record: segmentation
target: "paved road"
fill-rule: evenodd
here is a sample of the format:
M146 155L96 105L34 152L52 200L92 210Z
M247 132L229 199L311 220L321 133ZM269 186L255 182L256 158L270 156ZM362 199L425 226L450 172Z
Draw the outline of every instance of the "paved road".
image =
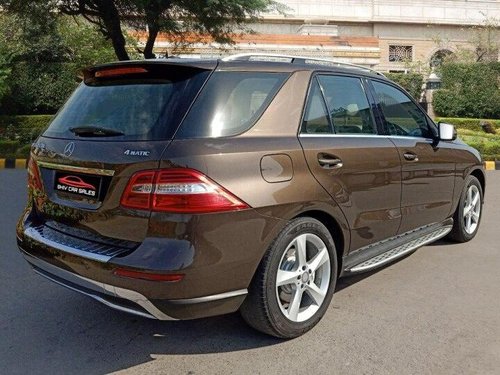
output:
M237 314L188 322L162 322L139 318L109 309L88 298L51 283L32 273L16 250L14 224L25 202L25 172L2 170L0 176L0 374L101 374L113 372L153 374L200 374L221 373L254 374L259 373L348 374L499 374L500 364L500 238L498 234L500 218L500 172L489 172L485 211L479 235L471 243L458 245L441 242L424 248L398 262L371 274L342 280L327 314L316 328L299 339L283 341L267 337L248 328Z

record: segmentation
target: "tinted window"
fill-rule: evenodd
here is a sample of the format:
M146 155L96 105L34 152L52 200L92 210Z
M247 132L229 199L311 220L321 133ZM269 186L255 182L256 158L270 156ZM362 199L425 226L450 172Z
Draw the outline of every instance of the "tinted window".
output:
M319 76L319 80L322 86L330 115L336 133L349 134L353 134L366 133L371 134L375 133L375 128L369 104L360 79L354 77L332 76L323 75L325 76Z
M209 80L184 121L176 136L178 138L218 137L236 135L249 129L261 115L281 86L288 74L278 73L248 72L215 72Z
M161 139L170 138L178 126L183 116L208 75L208 72L180 67L172 68L163 67L161 72L155 72L154 78L148 75L138 78L128 78L124 77L103 81L95 80L81 84L72 95L56 116L46 131L44 135L69 138L78 137L69 129L83 127L96 127L109 129L123 134L112 139L140 140Z
M408 96L398 89L392 86L380 82L374 81L373 84L376 94L377 99L382 109L386 122L388 133L394 135L424 137L432 137L428 125L426 116L421 110Z
M324 100L319 86L315 78L313 80L304 117L302 128L302 132L311 134L320 133L333 133L329 122L328 115Z

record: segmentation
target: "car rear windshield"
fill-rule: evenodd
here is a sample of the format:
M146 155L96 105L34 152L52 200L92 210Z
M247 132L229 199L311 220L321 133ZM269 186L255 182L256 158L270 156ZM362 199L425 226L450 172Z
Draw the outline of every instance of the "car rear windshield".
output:
M285 73L217 71L212 75L192 107L178 131L175 138L197 138L230 136L239 134L251 128L267 107L285 81L289 74Z
M91 79L86 78L79 86L58 113L45 132L44 136L63 138L98 137L106 138L111 136L115 140L153 140L170 139L208 76L210 71L182 66L164 66L147 67L137 74L118 74L120 69L110 70L108 75L96 73Z

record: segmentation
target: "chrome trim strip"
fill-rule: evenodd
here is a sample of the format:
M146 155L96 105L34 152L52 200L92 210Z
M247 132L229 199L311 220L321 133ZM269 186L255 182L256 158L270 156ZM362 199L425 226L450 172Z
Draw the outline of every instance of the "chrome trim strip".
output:
M346 137L359 138L377 138L400 139L410 139L424 141L430 143L434 141L433 139L420 137L408 136L397 136L393 135L375 134L346 134L330 133L320 134L322 133L314 134L302 133L298 136L307 138L310 137L314 138L321 137L348 138Z
M60 285L93 298L98 301L108 306L118 310L149 318L153 318L161 320L178 320L169 316L162 312L156 307L143 295L137 292L103 283L95 281L62 269L32 256L23 251L24 258L31 264L46 272L69 282L80 286L84 288L112 296L125 299L137 304L146 310L149 314L110 302L95 294L85 291L79 289L52 278L48 275L38 272L35 268L34 271L38 274Z
M348 272L356 272L367 271L388 263L409 253L425 245L435 241L447 235L452 229L452 225L448 225L439 228L432 232L394 248L365 261L349 269ZM372 262L378 258L380 261Z
M111 259L111 256L102 255L84 251L77 249L64 245L43 237L38 231L31 227L26 227L24 233L28 237L33 240L54 248L58 250L88 259L99 262L105 263Z
M249 292L246 288L238 290L212 295L201 297L186 299L169 300L168 302L174 304L194 304L206 302L210 302L219 300L229 298L245 295Z
M92 168L76 166L72 166L70 165L53 163L41 161L36 161L37 165L44 168L60 170L74 172L78 173L93 174L105 176L113 176L115 172L114 170L101 169L97 168Z

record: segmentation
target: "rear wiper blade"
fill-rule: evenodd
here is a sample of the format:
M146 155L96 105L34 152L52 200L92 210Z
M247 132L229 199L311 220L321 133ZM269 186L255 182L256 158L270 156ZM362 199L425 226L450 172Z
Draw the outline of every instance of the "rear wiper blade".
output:
M84 137L99 137L116 136L120 136L125 134L122 132L107 128L95 126L78 126L80 127L75 127L68 129L76 135Z

